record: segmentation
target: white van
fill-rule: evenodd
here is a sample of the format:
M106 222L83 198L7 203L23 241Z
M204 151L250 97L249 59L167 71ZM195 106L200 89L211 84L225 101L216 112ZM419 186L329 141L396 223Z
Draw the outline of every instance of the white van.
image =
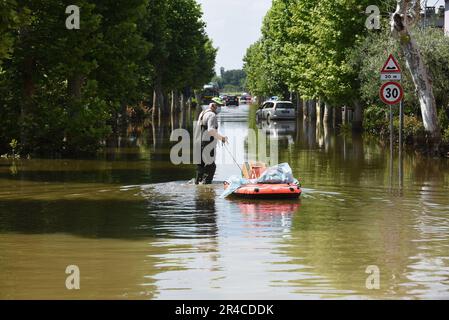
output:
M296 118L296 112L295 107L292 102L288 101L271 101L271 100L263 103L262 105L256 113L256 118L259 119L275 120L276 119L292 119Z

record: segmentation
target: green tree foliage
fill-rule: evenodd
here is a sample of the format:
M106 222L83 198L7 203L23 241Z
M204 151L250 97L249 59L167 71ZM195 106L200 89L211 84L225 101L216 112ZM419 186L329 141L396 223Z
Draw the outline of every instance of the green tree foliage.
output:
M437 104L441 111L445 111L449 115L448 111L449 105L449 96L448 92L449 84L449 37L445 36L441 30L430 28L422 29L415 30L415 36L425 60L426 64L429 68L433 83L433 88ZM443 124L446 128L449 127L449 123L447 122Z
M235 86L241 86L244 81L245 81L246 75L244 71L242 70L226 70L222 76L223 82L225 85L227 84Z
M18 139L22 152L58 156L89 154L95 152L110 132L115 129L119 119L124 117L127 107L151 100L153 90L158 86L161 92L188 87L199 87L208 82L213 75L216 51L204 30L200 6L193 0L82 0L75 2L80 8L80 30L68 30L65 26L67 6L74 3L69 0L7 0L0 3L0 30L2 34L0 41L0 107L0 150L6 150L11 139Z
M215 76L212 81L218 84L218 86L222 91L226 88L233 88L232 92L237 91L243 91L245 88L246 79L246 75L245 71L240 69L230 70L226 70L222 67L220 76Z
M399 59L402 71L402 85L404 89L404 103L406 116L415 118L420 116L419 102L415 93L415 88L411 76L403 62L403 58L397 42L389 36L389 30L378 33L371 33L354 48L349 60L350 66L358 70L357 78L360 85L360 97L365 105L369 106L365 111L365 128L371 131L387 130L386 113L388 109L379 99L379 88L382 83L379 77L379 70L391 52ZM434 92L438 107L440 123L443 128L449 128L449 97L447 91L449 84L449 68L446 62L449 60L449 38L444 36L441 30L428 28L415 30L414 34L430 72L433 82Z
M285 91L295 91L307 98L320 98L334 102L347 102L356 86L353 69L348 68L348 57L354 45L361 39L361 35L366 33L365 22L367 16L362 13L368 5L375 4L380 5L381 1L345 0L317 0L311 1L289 0L274 0L272 7L265 17L262 29L263 36L255 46L249 48L247 53L245 69L249 75L248 86L262 95L285 94ZM252 61L259 64L254 66Z
M5 0L0 3L0 67L4 59L10 57L12 53L15 40L17 36L17 30L19 26L25 24L29 22L29 18L30 12L25 8L20 8L18 5L16 0Z
M94 77L98 83L100 93L117 112L123 112L127 104L134 104L146 97L147 91L142 96L142 90L150 85L151 65L146 58L152 46L151 42L144 38L140 28L148 11L148 0L102 0L96 2L98 11L103 18L99 33L103 35L98 52L98 67L95 71Z
M217 53L217 49L213 45L212 41L207 35L203 34L203 37L201 41L202 44L196 48L196 61L192 64L194 68L190 75L191 78L188 82L193 89L199 89L205 84L209 82L214 76L215 61Z
M244 58L244 69L247 75L246 86L251 93L256 96L266 96L270 95L274 92L277 92L273 88L273 83L268 80L270 76L268 70L265 65L265 60L263 54L263 43L261 39L248 48L246 55Z
M365 113L373 128L381 128L385 119L385 107L378 98L380 85L379 72L389 53L393 53L403 61L397 42L391 37L388 13L392 13L397 5L395 0L313 0L309 1L297 0L273 0L272 6L263 22L261 38L247 49L244 68L247 74L247 86L252 93L258 96L285 95L286 91L294 91L307 99L319 99L335 106L354 105L357 114L361 114L360 101L366 106ZM440 30L428 29L422 30L416 29L413 35L417 40L433 80L432 84L439 109L440 124L444 128L449 126L448 108L449 98L447 91L449 78L448 61L448 40ZM408 117L420 117L420 110L411 76L403 64L403 84L405 91L405 104ZM368 30L365 25L367 17L364 10L370 5L377 5L381 13L381 30ZM410 120L411 125L417 121Z
M196 49L204 45L204 29L205 25L201 18L202 14L199 5L193 0L180 0L172 1L168 1L168 9L170 13L170 19L168 19L168 28L171 32L167 46L169 52L167 62L168 66L176 66L176 68L169 68L165 75L163 84L166 89L180 89L184 87L190 79L196 62Z
M214 74L213 70L215 65L216 50L213 46L211 41L205 32L205 24L202 20L202 10L195 0L150 0L150 8L145 33L145 37L153 43L153 48L150 52L149 58L155 70L152 81L155 92L157 107L161 107L163 113L167 113L166 103L159 100L170 91L198 89L210 81Z

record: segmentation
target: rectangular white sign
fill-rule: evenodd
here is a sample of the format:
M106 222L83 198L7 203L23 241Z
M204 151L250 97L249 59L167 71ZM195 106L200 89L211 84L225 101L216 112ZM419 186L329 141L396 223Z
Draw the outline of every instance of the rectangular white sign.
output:
M401 80L401 73L382 73L381 76L381 80L384 81L390 81Z

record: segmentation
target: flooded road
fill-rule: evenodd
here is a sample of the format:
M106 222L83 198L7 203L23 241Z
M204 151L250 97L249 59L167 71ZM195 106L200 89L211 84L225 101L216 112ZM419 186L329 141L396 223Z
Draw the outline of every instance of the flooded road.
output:
M195 165L173 166L169 160L171 129L191 123L190 115L144 128L131 128L96 160L0 160L0 299L32 298L39 299L238 299L385 298L408 299L449 298L449 161L445 159L426 159L409 152L404 154L401 178L399 174L400 160L395 156L390 163L389 147L367 137L341 134L300 121L255 124L254 107L244 106L224 110L220 115L220 131L234 140L233 150L239 162L244 161L245 137L249 128L258 129L263 133L279 140L279 162L289 162L296 177L302 180L304 192L300 201L258 201L221 199L222 185L196 186L187 183L195 174ZM69 291L65 286L67 265L77 265L81 273L81 289ZM380 272L380 289L372 290L366 288L367 266L376 266ZM240 170L232 163L218 166L216 180L221 181ZM220 147L216 157L230 157Z

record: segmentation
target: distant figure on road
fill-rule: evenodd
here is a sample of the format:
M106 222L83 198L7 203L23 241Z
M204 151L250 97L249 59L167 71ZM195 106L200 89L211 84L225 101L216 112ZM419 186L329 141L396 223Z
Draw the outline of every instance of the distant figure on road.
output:
M224 143L228 141L227 137L223 136L218 133L218 126L217 115L221 110L221 106L214 102L209 105L209 107L200 114L198 119L197 128L199 128L201 133L197 138L201 139L201 164L197 164L197 173L195 183L198 184L211 184L216 170L215 157L215 149L218 140Z

